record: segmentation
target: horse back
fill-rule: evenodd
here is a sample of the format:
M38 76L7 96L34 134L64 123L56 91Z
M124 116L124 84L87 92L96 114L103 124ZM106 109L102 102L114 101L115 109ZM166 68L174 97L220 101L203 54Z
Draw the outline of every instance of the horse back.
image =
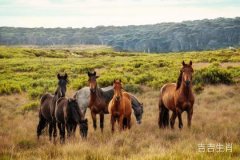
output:
M159 105L164 105L165 108L166 106L166 108L171 110L175 110L175 100L174 98L176 90L176 84L174 83L167 83L169 84L165 84L160 90Z

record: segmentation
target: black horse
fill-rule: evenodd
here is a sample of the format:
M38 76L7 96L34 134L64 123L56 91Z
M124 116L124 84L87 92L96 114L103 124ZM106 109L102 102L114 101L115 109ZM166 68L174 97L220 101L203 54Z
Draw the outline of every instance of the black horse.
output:
M58 80L58 86L56 90L54 95L47 93L42 96L40 102L39 119L39 123L37 127L37 134L38 140L42 132L42 131L49 123L49 140L51 141L53 134L54 139L54 143L57 135L56 121L55 117L55 113L56 103L59 98L64 97L65 97L66 90L66 86L68 82L68 77L66 73L62 77L59 73L57 76Z
M59 99L58 100L56 105L55 116L58 127L60 135L60 143L64 143L65 141L65 127L67 130L68 137L69 137L73 134L74 134L77 124L81 125L80 126L80 134L82 138L83 138L87 137L88 127L88 123L87 119L84 119L83 115L79 108L76 100L74 99L68 99L64 97L63 97Z

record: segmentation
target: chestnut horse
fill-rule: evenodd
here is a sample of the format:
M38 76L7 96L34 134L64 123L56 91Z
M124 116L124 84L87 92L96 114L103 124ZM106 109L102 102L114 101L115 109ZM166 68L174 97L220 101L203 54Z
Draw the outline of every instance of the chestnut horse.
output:
M104 91L99 87L97 85L96 79L100 76L96 76L96 72L94 71L93 73L89 72L88 71L88 75L89 79L88 79L90 91L90 98L89 107L91 111L91 114L93 122L93 126L96 131L97 126L96 121L96 114L100 114L100 127L102 132L103 132L104 122L104 114L108 114L108 105L111 99L112 99L113 91L113 90Z
M131 111L132 113L131 106L131 99L130 95L126 92L123 91L122 88L121 80L114 80L114 84L113 85L114 89L114 93L113 97L108 106L109 113L111 114L111 118L112 132L114 132L114 126L116 121L118 121L119 126L119 130L126 129L126 128L130 129L131 127Z
M162 87L160 91L159 108L159 115L158 124L160 128L164 128L169 126L169 110L173 111L172 112L172 115L170 121L171 128L174 128L174 124L177 116L179 121L179 126L180 130L183 127L181 114L185 111L187 112L188 127L190 128L191 126L191 122L193 111L194 97L192 89L192 75L193 73L192 62L191 60L189 64L187 64L185 64L184 60L182 63L182 67L180 71L180 74L178 78L177 83L166 84Z
M66 86L68 82L68 77L66 73L62 77L59 73L57 76L58 80L58 87L56 90L54 95L47 93L42 96L40 102L39 119L39 123L37 127L37 134L38 140L42 132L42 131L47 125L49 122L49 138L51 142L52 136L53 133L54 141L54 143L57 135L56 121L55 118L55 109L56 103L58 99L65 96L66 88Z

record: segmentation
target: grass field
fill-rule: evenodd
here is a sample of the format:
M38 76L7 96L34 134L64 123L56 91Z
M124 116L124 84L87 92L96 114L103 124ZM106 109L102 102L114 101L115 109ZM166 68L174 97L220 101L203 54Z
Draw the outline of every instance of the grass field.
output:
M7 47L1 46L0 51L0 154L0 159L122 159L225 159L240 159L240 112L239 103L240 87L239 83L240 77L240 51L223 50L185 53L151 54L129 53L117 53L108 48L87 49L81 50L77 48L51 49L45 48ZM54 145L48 141L47 134L37 141L36 136L36 128L38 121L38 109L39 97L45 92L53 92L56 87L56 72L67 72L70 77L67 94L70 98L75 91L86 84L86 70L95 69L100 76L98 83L102 86L110 85L114 78L122 78L127 89L135 93L144 104L144 110L143 121L141 125L136 125L134 116L132 130L111 135L109 115L106 116L104 133L102 135L99 128L95 132L92 127L92 122L88 111L86 116L89 120L89 132L87 140L82 140L78 131L76 137L69 140L63 145ZM181 131L177 129L178 120L174 129L160 130L157 125L159 88L166 82L176 82L182 60L188 61L193 59L194 69L196 98L191 131L186 126L186 113L182 114L184 127ZM232 143L232 152L212 153L202 153L197 151L200 143L205 144L221 144Z

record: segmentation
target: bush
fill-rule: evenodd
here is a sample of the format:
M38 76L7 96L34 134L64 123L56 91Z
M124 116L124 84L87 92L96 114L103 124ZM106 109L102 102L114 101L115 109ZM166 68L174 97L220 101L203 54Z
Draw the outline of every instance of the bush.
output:
M135 83L140 84L146 84L148 82L153 80L155 78L150 74L142 74L138 76L135 78Z
M124 84L124 88L127 92L136 93L142 93L143 90L142 89L139 85L133 84L126 84L125 86Z
M36 110L39 106L39 102L38 101L34 101L32 102L19 107L18 109L23 112L34 110Z
M208 67L197 71L196 72L194 76L194 83L197 84L229 84L233 83L233 78L230 72L225 69L222 68L215 65L212 65Z
M204 88L202 84L197 84L193 86L193 89L196 94L200 94L204 89Z
M87 76L82 76L82 77L75 79L72 80L71 85L73 89L78 90L88 85L87 78Z
M4 82L6 83L0 84L0 95L7 94L5 95L9 95L15 93L20 93L21 92L21 88L20 85L14 83L10 83Z

